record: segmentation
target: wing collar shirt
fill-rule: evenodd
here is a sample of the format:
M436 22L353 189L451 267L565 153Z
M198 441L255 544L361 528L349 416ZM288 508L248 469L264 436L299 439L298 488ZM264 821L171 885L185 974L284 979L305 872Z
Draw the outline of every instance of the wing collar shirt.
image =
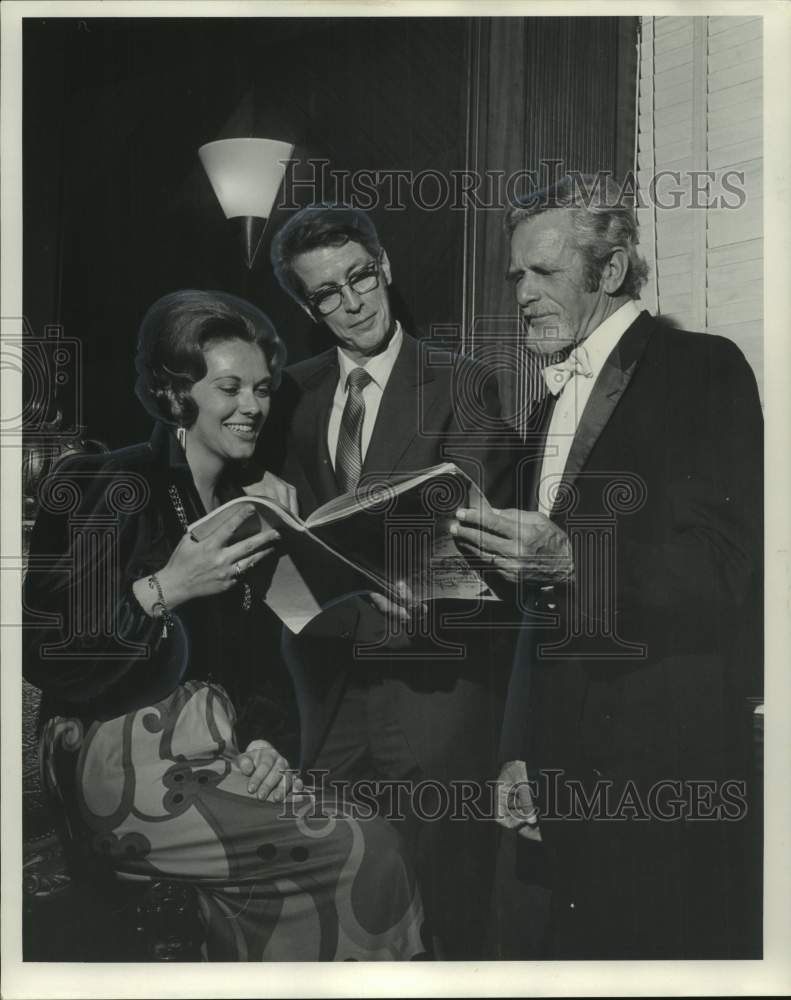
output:
M639 309L635 301L630 300L609 317L582 342L593 376L576 375L569 380L561 392L554 407L548 430L541 472L538 505L539 512L549 516L556 487L562 477L578 425L598 377L606 361L627 329L639 317Z
M400 323L397 322L395 331L385 351L370 358L361 363L350 358L341 348L337 348L340 375L333 399L328 428L328 447L333 467L335 468L337 446L342 416L347 397L347 380L351 371L358 367L364 367L372 379L362 392L365 409L362 428L361 453L364 461L376 421L383 394L403 342L403 333Z

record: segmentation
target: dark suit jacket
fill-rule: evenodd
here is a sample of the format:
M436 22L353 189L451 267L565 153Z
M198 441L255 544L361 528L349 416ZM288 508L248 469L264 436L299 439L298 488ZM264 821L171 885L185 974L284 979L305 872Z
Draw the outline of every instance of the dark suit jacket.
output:
M469 359L427 346L406 335L385 389L361 474L412 473L447 460L457 462L478 484L496 507L513 503L514 454L522 445L501 419L495 374ZM412 641L394 649L391 663L379 656L370 669L392 670L403 682L399 715L420 760L432 760L432 773L444 763L468 773L464 755L469 748L487 742L487 757L495 761L500 714L498 707L488 709L483 701L496 695L498 664L505 671L514 632L498 635L488 628L462 629L456 637L468 650L462 660L432 659L438 648ZM327 445L327 426L339 372L335 348L286 370L265 444L266 464L279 466L282 475L296 487L303 516L339 493ZM355 636L381 627L381 619L365 600L346 600L312 632L310 626L288 649L302 709L303 766L310 766L319 749L342 691L348 668L355 662L351 647ZM476 618L480 626L503 611L499 608ZM476 776L484 777L484 764L476 763ZM477 738L468 726L481 725ZM443 638L450 638L450 630L443 629Z
M611 781L615 801L631 781L643 797L657 781L743 777L746 728L745 696L761 692L760 613L762 526L762 416L753 374L737 347L722 337L665 329L644 311L623 336L600 373L577 430L552 518L571 535L576 566L574 583L533 594L533 606L525 621L510 685L501 752L502 760L524 759L531 771L561 770L590 791ZM717 843L726 823L553 821L542 822L544 839L557 856L556 884L565 953L582 957L704 957L726 947L729 900L722 895L725 861ZM555 802L561 817L572 805L564 786Z

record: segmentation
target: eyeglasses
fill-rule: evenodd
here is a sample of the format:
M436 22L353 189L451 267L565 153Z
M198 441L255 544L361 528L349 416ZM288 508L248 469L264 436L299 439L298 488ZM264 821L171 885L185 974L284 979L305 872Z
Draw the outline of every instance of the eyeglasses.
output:
M343 300L342 289L348 285L357 295L367 294L378 287L380 279L381 255L378 259L365 266L354 274L344 283L330 285L310 296L306 300L311 309L323 316L327 316L337 310L341 305Z

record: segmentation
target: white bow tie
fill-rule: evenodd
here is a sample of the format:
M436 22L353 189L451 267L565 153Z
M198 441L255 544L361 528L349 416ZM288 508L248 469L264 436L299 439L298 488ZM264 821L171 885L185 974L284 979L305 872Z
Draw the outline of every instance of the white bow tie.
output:
M555 396L559 395L573 375L581 375L586 378L591 378L593 373L585 347L580 345L571 352L566 360L557 364L545 367L542 371L542 375L551 394Z

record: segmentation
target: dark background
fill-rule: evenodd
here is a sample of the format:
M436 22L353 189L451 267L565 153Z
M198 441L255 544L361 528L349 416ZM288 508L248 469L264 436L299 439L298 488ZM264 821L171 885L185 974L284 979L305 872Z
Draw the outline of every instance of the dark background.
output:
M269 241L288 213L274 211L251 272L243 264L235 223L226 221L196 154L200 145L213 139L251 134L295 142L295 157L326 158L336 170L515 169L536 164L541 156L564 156L570 168L612 167L630 151L634 79L629 70L631 18L466 19L384 18L348 19L84 19L25 19L23 36L24 308L34 337L52 323L81 342L83 379L77 406L73 379L58 392L65 427L78 419L92 436L114 447L148 436L150 422L133 395L133 359L137 329L147 307L160 295L182 287L220 288L252 299L271 316L296 361L327 345L325 337L277 286L269 264ZM462 325L464 277L491 298L502 294L501 266L486 268L490 247L501 253L500 213L484 213L485 225L450 207L428 212L412 204L403 211L372 212L393 265L396 314L419 336L436 324ZM465 256L465 235L480 228L473 250ZM303 189L294 196L297 203L313 200ZM469 277L471 259L477 258L475 279Z

